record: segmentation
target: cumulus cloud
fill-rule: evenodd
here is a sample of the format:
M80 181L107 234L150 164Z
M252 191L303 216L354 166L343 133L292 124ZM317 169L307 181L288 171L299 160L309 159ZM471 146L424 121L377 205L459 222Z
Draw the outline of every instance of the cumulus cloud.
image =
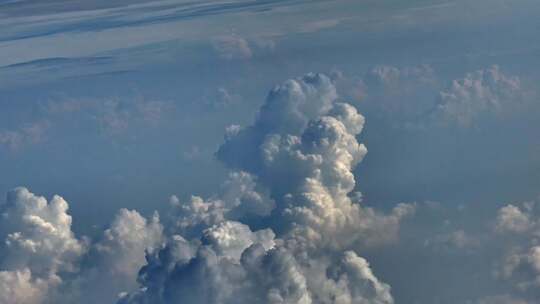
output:
M30 269L25 268L21 270L11 271L0 271L0 303L5 304L30 304L43 302L48 288L48 284L46 280L38 279L33 279Z
M268 216L274 207L274 202L265 191L258 186L254 176L244 171L230 173L228 178L223 184L219 195L207 199L197 196L193 196L186 202L181 202L177 196L173 195L170 199L171 210L170 225L176 233L180 233L184 236L190 237L199 235L203 230L211 226L218 224L226 219L240 219L253 216Z
M471 282L463 278L469 276L502 288L467 291L455 298L465 303L509 302L522 303L534 302L540 280L540 221L537 203L510 204L499 209L490 220L476 223L477 230L459 224L459 215L445 212L440 219L433 214L434 205L399 204L386 213L364 205L361 193L356 191L356 178L353 171L367 153L367 148L358 141L366 120L353 106L339 100L336 88L338 75L308 74L303 77L289 80L271 90L252 124L246 127L230 126L215 156L231 170L227 180L209 197L193 196L187 199L171 196L169 213L161 220L157 213L148 219L135 211L122 208L102 235L93 240L85 237L76 237L72 231L67 202L57 195L50 202L20 187L9 193L5 204L1 205L0 237L3 241L0 253L0 304L11 304L119 302L124 304L143 303L289 303L394 304L390 284L378 277L378 266L374 270L368 261L377 253L396 258L391 261L401 274L419 271L418 282L425 282L442 270L428 263L422 271L408 268L434 259L458 267L467 259L477 261L478 266L450 273L440 278L442 282L463 286ZM429 68L407 69L380 67L372 70L364 80L372 89L367 91L373 98L376 86L386 90L403 88L404 79L418 78L415 82L433 82ZM400 240L404 232L414 232L414 239ZM431 300L435 298L422 295L412 299ZM404 223L404 219L415 215L415 220ZM150 120L156 111L148 110ZM489 232L480 228L490 226Z
M507 282L513 287L515 292L523 298L527 296L535 298L539 297L538 288L540 285L540 210L537 202L526 202L521 204L510 204L498 210L495 226L495 231L504 236L508 236L508 245L499 261L498 266L495 271L497 277Z
M496 226L497 231L502 232L509 232L522 233L528 231L532 227L534 223L527 212L523 212L521 209L514 205L509 204L498 211ZM529 208L530 209L531 205L527 204Z
M156 213L149 221L135 211L120 210L110 226L99 240L94 242L85 237L77 238L71 230L72 217L67 213L69 207L67 202L59 196L54 196L49 202L43 197L37 196L25 188L17 188L8 193L5 203L0 206L0 236L2 241L0 245L0 304L74 303L113 303L121 292L136 290L137 286L136 277L139 270L146 262L146 255L162 247L163 237L163 228Z
M431 204L421 204L417 205L415 219L400 225L401 238L391 252L383 250L376 253L390 256L384 259L378 263L392 263L389 282L394 283L393 272L397 277L415 270L415 283L405 283L407 289L395 294L399 299L421 303L437 302L442 303L536 303L539 295L538 290L540 279L540 244L538 203L534 202L508 204L499 208L493 206L486 215L480 215L468 207L454 208ZM432 291L423 292L427 286Z
M97 301L105 303L113 302L121 293L136 290L138 285L136 279L139 270L146 262L146 254L160 249L164 240L163 229L157 213L149 220L140 215L136 210L121 209L114 219L109 228L105 230L101 239L92 246L89 254L86 258L89 265L82 270L78 277L71 285L72 291L76 292L75 299L80 303L93 303Z
M234 136L228 137L217 153L217 157L233 168L239 168L258 176L260 182L270 191L271 197L277 201L277 213L284 217L278 224L291 229L290 234L295 236L294 241L304 241L311 246L317 243L340 247L358 240L368 240L371 229L384 222L385 231L391 230L393 225L399 223L400 218L411 212L412 208L397 208L391 216L380 216L368 208L362 208L357 204L353 203L348 195L354 189L355 181L352 169L360 162L367 152L365 146L357 142L356 137L363 129L364 119L351 105L336 102L337 96L335 87L329 78L320 74L309 74L302 78L291 80L272 90L260 111L254 125L241 130Z
M481 70L466 74L464 78L460 79L454 80L448 89L441 91L438 103L431 116L436 122L442 124L455 125L461 127L469 127L475 125L476 121L484 117L499 117L505 114L505 111L512 110L521 106L524 101L525 95L519 78L515 76L509 76L503 73L498 66L493 66L487 69Z
M42 303L46 298L48 289L55 288L63 282L60 273L76 272L78 268L77 262L86 250L85 243L76 238L71 230L71 216L67 215L68 205L64 199L55 195L49 203L44 197L36 196L25 188L18 188L8 193L6 201L0 208L1 219L0 224L1 253L0 258L0 288L9 290L0 296L0 303Z
M166 247L147 256L148 263L142 268L139 276L140 290L123 296L119 303L167 303L174 302L197 303L393 303L389 285L382 282L375 276L367 261L354 251L367 247L376 246L395 240L401 219L413 213L414 205L400 204L387 216L360 205L359 196L351 194L355 184L353 169L362 159L368 150L355 139L363 129L364 119L351 105L338 102L335 86L327 76L320 74L309 74L301 78L289 80L271 91L252 126L228 132L217 154L218 158L234 170L218 196L207 199L195 196L183 204L175 195L170 199L174 211L172 228ZM259 228L255 230L241 221L250 216L259 216Z
M461 78L446 81L429 65L402 67L383 65L379 65L370 69L361 77L348 76L336 69L332 73L332 78L341 93L357 100L356 105L372 119L375 118L383 121L385 125L418 128L438 127L462 129L481 126L489 121L505 119L513 116L525 109L531 108L536 96L535 90L529 88L518 76L510 75L496 65L467 73Z

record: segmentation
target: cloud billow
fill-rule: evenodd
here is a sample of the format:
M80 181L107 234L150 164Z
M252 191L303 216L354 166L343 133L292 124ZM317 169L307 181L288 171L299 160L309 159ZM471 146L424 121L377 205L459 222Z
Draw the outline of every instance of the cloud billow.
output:
M400 205L389 215L381 215L371 209L362 207L348 196L356 184L352 171L368 150L355 139L361 131L365 119L351 105L338 102L335 88L330 79L323 74L309 74L301 78L290 80L272 90L253 125L229 134L217 153L219 159L234 169L246 171L263 189L267 189L276 206L267 217L268 227L254 231L240 222L228 219L230 203L214 199L206 202L200 198L193 198L179 220L192 219L180 225L185 228L197 226L202 236L188 240L180 235L173 236L161 251L148 256L148 264L141 269L139 280L143 285L139 291L124 296L120 303L331 303L393 303L389 285L382 282L374 275L367 261L356 253L355 249L391 241L394 237L401 218L412 213L414 208L409 205Z
M390 286L377 278L366 259L358 255L363 249L391 242L396 239L401 219L415 212L413 205L400 204L386 216L361 205L357 195L350 195L356 184L352 171L368 151L356 138L363 128L364 118L351 105L339 102L334 85L326 75L308 74L303 77L290 80L272 90L252 126L229 131L216 156L233 170L216 195L206 198L194 196L187 202L182 202L175 196L170 197L171 212L162 223L157 213L148 220L134 210L121 209L109 227L96 240L76 236L72 231L67 202L57 195L48 201L24 188L18 188L9 193L1 209L0 235L3 239L0 275L0 304L79 303L105 302L134 303L360 303L393 304Z

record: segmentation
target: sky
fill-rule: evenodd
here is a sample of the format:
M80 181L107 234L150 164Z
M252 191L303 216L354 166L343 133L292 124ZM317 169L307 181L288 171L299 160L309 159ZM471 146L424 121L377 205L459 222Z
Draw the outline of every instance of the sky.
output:
M540 296L540 86L540 2L533 0L293 0L165 1L0 0L0 304L94 303L141 304L177 303L420 304L535 304Z

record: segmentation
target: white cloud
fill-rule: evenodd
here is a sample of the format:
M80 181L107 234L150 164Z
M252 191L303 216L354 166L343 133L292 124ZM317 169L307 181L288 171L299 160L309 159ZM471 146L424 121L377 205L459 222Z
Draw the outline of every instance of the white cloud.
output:
M356 136L363 129L364 119L351 105L336 102L337 94L334 86L329 78L320 74L310 74L298 79L290 80L271 91L253 126L244 129L228 139L218 152L218 157L232 167L239 167L259 177L259 182L270 190L271 196L277 200L278 212L283 217L279 224L293 230L289 232L295 242L307 242L306 246L335 246L339 247L359 241L370 240L369 233L382 235L393 230L394 225L398 225L400 217L410 213L408 208L399 209L408 211L401 213L396 210L395 214L388 217L379 215L369 208L362 209L358 204L353 204L348 195L354 188L355 182L352 170L362 159L368 150L356 141ZM256 147L255 152L248 147ZM384 231L378 229L385 227Z
M48 282L40 279L33 279L30 269L25 268L25 269L13 271L0 271L0 304L35 304L40 303L44 300L48 287Z
M414 205L399 204L389 215L380 214L371 208L363 208L349 197L356 183L352 171L368 150L355 139L362 130L365 119L351 105L336 102L337 95L330 79L324 75L310 74L302 78L291 80L271 91L254 124L226 135L226 141L218 153L218 157L231 167L247 171L232 173L219 196L206 199L195 197L183 204L176 196L171 198L175 220L171 234L178 233L186 237L172 237L164 249L149 255L147 265L143 267L139 277L142 287L138 292L124 295L119 303L158 303L177 302L200 303L350 303L393 304L389 285L378 280L366 260L350 250L381 245L395 240L401 219L414 211ZM245 215L259 216L265 227L254 232L246 225L230 218L243 219Z
M217 89L212 91L208 93L203 97L205 105L214 110L227 108L234 105L239 103L242 99L241 96L232 92L228 89L224 87L218 87Z
M98 301L109 302L115 299L118 293L136 290L137 284L135 279L140 268L146 264L145 253L161 249L163 241L163 228L159 221L157 213L148 221L137 212L125 209L121 209L114 219L109 228L105 230L102 239L93 245L90 257L92 263L88 269L81 273L79 283L81 303L94 303Z
M217 52L218 56L224 59L230 60L239 59L247 59L252 58L253 52L247 40L243 38L236 35L227 35L214 38L212 42L213 48Z
M499 233L509 233L511 234L509 243L501 258L495 273L500 279L504 280L511 285L515 289L517 294L525 293L522 295L531 294L534 296L540 296L537 291L540 284L540 248L539 244L540 230L540 215L538 203L534 202L528 202L518 205L512 204L499 209L495 229Z
M0 224L0 239L4 241L1 245L0 266L3 271L0 272L0 288L9 289L7 293L0 295L0 303L40 303L45 299L49 288L55 288L63 282L60 274L78 271L78 261L87 249L84 243L76 239L71 229L71 216L67 215L68 205L63 198L55 195L49 203L45 198L34 195L25 188L18 188L8 193L6 203L0 206L1 217Z
M497 65L490 68L467 74L464 78L453 81L450 87L440 93L440 100L431 117L435 123L446 125L455 125L459 127L469 127L475 125L479 119L486 117L500 117L506 115L508 111L513 111L522 106L525 94L521 86L520 78L513 76L509 76L503 73Z
M533 224L530 219L528 214L523 212L517 207L513 205L507 205L499 210L497 218L496 227L497 231L502 232L511 232L520 233L525 232L529 230Z

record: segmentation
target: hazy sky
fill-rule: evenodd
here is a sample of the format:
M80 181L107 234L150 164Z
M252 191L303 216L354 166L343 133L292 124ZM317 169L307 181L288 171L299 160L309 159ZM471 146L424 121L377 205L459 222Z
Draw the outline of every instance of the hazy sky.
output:
M533 304L540 296L540 143L540 2L536 0L391 0L309 1L295 0L164 1L0 0L0 194L0 239L0 304L75 303L288 303L431 304Z

